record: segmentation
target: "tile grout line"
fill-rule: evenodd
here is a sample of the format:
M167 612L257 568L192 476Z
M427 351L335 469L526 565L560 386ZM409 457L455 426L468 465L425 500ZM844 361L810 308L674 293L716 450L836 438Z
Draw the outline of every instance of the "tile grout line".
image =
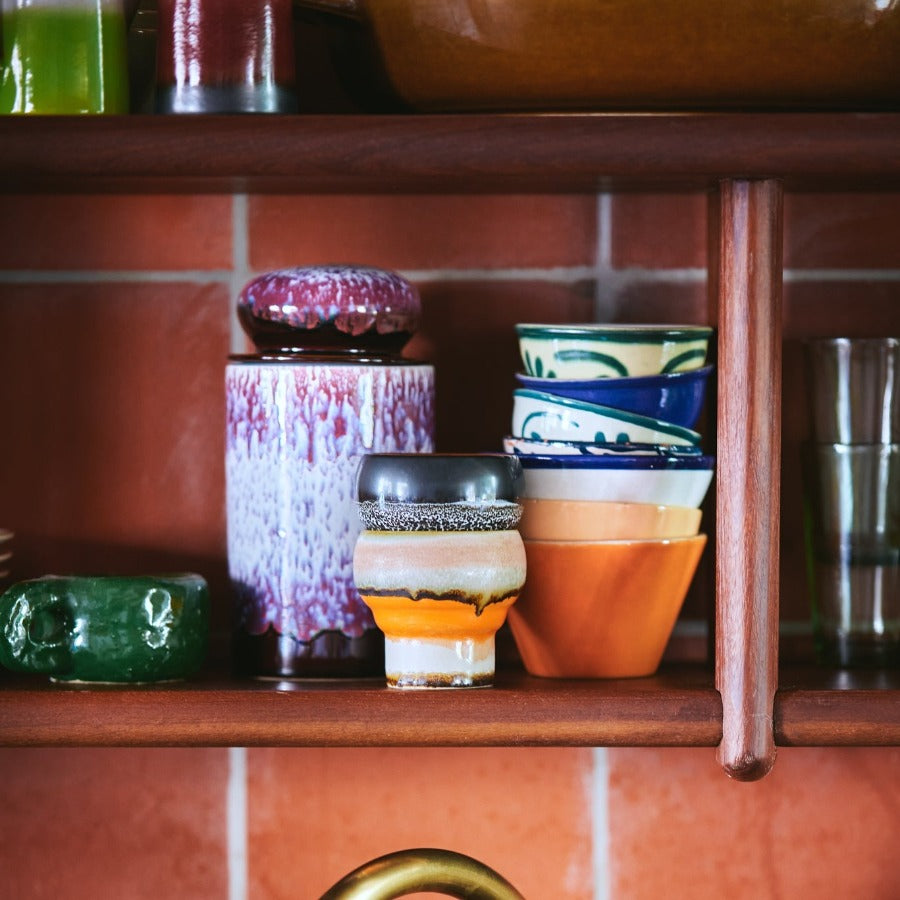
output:
M591 799L592 815L592 854L593 900L611 900L609 805L609 751L605 748L592 748L592 795Z
M31 283L40 284L161 282L166 283L186 282L204 284L217 284L226 283L232 278L232 270L227 270L26 270L12 270L0 271L0 283Z
M252 276L250 266L248 208L248 199L246 194L233 194L232 199L232 266L230 282L230 303L229 307L230 345L232 354L245 351L244 334L236 315L236 302L240 292Z
M400 269L401 273L408 279L419 282L430 281L487 281L520 280L575 281L596 277L597 273L596 267L588 265L578 266L536 267L520 267L433 269L416 270L412 269Z
M597 194L596 224L597 230L597 242L595 264L594 302L593 319L600 322L609 320L611 311L609 299L610 295L608 287L614 276L612 264L612 195L606 191Z
M593 900L610 900L609 845L608 751L604 748L592 748L592 795L591 799ZM612 259L612 195L608 192L600 192L597 196L597 243L595 267L594 321L603 321L609 318L610 293L604 286L619 277L613 270Z
M598 271L608 271L612 269L612 195L606 191L597 195L597 238L598 242L596 264Z
M247 748L232 747L228 749L229 773L227 792L227 830L228 900L248 900L248 811ZM235 310L237 296L250 277L249 256L248 209L247 194L233 194L232 199L232 267L230 275L229 322L231 352L241 352L244 348L244 337Z
M635 284L661 282L700 282L706 278L706 268L700 267L661 268L630 267L615 269L609 264L600 263L596 265L522 268L489 268L402 270L402 274L414 281L494 281L517 280L577 281L590 278ZM203 284L229 284L235 297L253 274L246 255L245 235L235 235L235 263L230 270L12 270L0 271L0 284L69 284L158 282L165 283L189 282ZM900 269L784 269L785 282L900 282Z
M226 802L227 828L227 862L228 900L246 900L248 893L247 775L247 748L231 747L228 751L228 778Z

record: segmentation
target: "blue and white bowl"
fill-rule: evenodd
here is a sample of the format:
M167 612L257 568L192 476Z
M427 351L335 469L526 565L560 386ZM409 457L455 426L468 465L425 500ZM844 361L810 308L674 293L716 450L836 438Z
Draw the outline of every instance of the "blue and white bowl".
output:
M695 370L657 375L613 378L568 379L558 378L540 378L520 373L515 375L520 387L622 410L692 429L698 420L704 403L708 379L714 367L706 366Z
M524 471L524 498L534 499L594 501L638 503L697 508L701 505L712 481L715 461L713 457L700 455L657 456L617 455L591 456L550 456L524 455L520 457Z
M698 457L703 453L699 446L681 446L634 443L601 443L570 441L547 441L509 436L503 438L504 452L508 454L569 457L567 456L602 456L606 455L625 456L645 456L658 457L687 456Z
M528 389L518 389L513 392L512 436L544 440L556 440L601 443L634 443L688 446L700 444L701 435L695 431L647 417L609 407L584 402Z
M520 352L527 374L538 377L568 379L581 379L654 375L692 370L705 365L712 329L707 326L676 325L602 324L538 324L525 323L516 325Z

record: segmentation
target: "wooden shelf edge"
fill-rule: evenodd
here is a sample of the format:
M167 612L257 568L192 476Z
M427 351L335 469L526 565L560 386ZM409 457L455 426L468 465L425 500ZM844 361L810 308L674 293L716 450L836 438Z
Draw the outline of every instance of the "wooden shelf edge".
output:
M787 186L885 189L886 184L900 184L900 112L852 113L612 113L420 115L179 116L48 116L0 117L0 191L128 191L307 192L496 191L541 192L592 191L631 186L693 188L713 186L720 178L782 178Z
M879 692L835 691L786 691L776 695L774 718L776 745L785 747L840 746L900 746L900 691Z
M246 683L222 681L155 687L92 688L26 683L0 689L0 745L11 746L587 746L716 746L721 737L721 704L710 673L691 671L626 681L547 681L516 673L499 676L494 688L468 691L404 692L387 689L381 682L320 682Z
M835 671L814 667L788 667L779 674L781 687L775 695L774 718L775 741L777 745L786 747L815 746L900 746L900 671Z
M494 689L428 693L391 691L377 682L243 682L214 677L180 685L98 688L52 685L37 679L0 681L0 746L294 746L298 747L447 746L717 747L722 737L722 704L709 671L697 665L666 670L654 678L627 681L547 681L516 673L501 674ZM774 737L778 747L844 746L900 746L900 674L889 676L886 684L854 677L845 682L812 668L785 678L774 702Z

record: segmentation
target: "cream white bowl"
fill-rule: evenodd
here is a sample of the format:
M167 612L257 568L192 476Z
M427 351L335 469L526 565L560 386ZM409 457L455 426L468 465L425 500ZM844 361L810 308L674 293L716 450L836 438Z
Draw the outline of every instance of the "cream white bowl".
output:
M523 323L516 325L519 347L526 373L531 376L546 378L579 379L657 375L689 371L705 365L712 329L707 326L675 325L593 324L550 325Z
M541 499L637 503L698 508L704 500L713 478L714 462L712 457L656 459L649 457L635 457L616 459L608 456L594 457L558 457L520 456L524 471L523 499Z
M526 389L516 389L513 394L512 436L548 441L556 440L601 443L637 443L661 445L692 446L699 444L702 435L692 430L620 410Z

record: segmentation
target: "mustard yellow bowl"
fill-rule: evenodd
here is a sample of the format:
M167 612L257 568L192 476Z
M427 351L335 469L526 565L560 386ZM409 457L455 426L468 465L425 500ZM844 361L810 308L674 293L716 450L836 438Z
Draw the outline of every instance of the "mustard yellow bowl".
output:
M653 539L696 536L699 530L702 514L700 509L665 505L595 501L536 499L524 498L521 502L523 513L519 528L522 537L527 540L562 541L592 541Z

